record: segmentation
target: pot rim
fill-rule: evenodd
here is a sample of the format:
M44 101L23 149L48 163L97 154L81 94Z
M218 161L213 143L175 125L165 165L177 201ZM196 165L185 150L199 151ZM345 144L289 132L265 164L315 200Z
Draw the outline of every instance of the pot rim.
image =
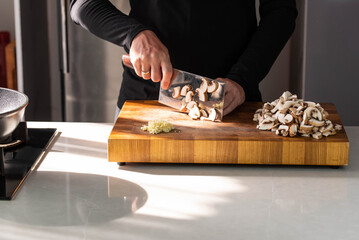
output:
M25 98L25 103L24 103L18 107L12 110L1 113L0 114L0 118L5 117L12 114L20 111L28 105L29 99L24 93L14 90L6 88L1 88L0 86L0 90L3 90L13 92L17 94L19 94Z

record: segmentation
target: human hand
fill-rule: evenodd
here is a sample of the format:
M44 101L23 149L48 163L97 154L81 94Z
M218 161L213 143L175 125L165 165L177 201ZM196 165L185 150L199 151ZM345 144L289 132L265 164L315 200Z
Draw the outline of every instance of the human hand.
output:
M223 111L223 115L226 115L233 111L235 108L242 104L245 100L245 93L242 87L237 83L227 78L217 78L216 80L222 81L226 83L225 89L224 106Z
M174 78L173 70L169 55L168 50L161 42L158 38L151 30L146 30L141 32L133 39L129 53L130 55L131 62L137 75L141 77L146 80L152 79L153 82L157 82L161 81L161 88L168 89L171 83Z

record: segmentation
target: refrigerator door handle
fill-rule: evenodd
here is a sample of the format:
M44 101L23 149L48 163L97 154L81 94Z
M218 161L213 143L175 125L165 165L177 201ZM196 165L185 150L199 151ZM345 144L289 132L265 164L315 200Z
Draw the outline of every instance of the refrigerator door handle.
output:
M61 11L60 16L61 36L62 56L63 73L69 73L69 67L68 44L68 36L67 17L67 0L60 0L60 5Z

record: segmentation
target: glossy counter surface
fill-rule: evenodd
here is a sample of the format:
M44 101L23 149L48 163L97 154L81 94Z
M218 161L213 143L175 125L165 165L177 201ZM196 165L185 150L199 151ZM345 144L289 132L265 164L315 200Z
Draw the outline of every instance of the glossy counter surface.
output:
M61 133L56 142L48 152L38 169L31 173L13 201L0 201L0 239L152 239L231 239L268 240L359 239L359 127L345 127L350 143L350 153L349 166L336 169L325 167L278 166L160 164L129 164L119 168L117 164L107 162L107 139L112 128L112 124L28 122L29 127L57 128Z

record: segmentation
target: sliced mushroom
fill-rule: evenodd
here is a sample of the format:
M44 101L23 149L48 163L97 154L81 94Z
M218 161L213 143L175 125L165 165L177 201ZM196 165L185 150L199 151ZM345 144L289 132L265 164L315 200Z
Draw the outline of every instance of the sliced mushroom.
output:
M330 131L326 132L323 132L322 135L326 137L329 137L327 136L331 135L332 132Z
M196 105L198 105L196 101L189 101L191 102L187 103L186 108L190 110L191 109Z
M320 121L316 119L312 118L313 119L310 119L309 118L308 123L313 126L320 127L325 125L325 122L324 121Z
M311 101L304 101L304 103L305 103L307 107L315 107L316 103Z
M292 124L289 128L289 135L292 137L296 136L298 129L298 128L297 124Z
M202 78L202 82L200 86L201 91L205 93L208 91L208 86L210 85L210 81L208 79L204 78Z
M290 114L286 114L288 115L285 115L284 119L283 119L285 124L289 124L293 122L293 116Z
M313 126L309 125L301 124L299 128L299 132L302 133L310 133L312 130Z
M334 126L335 130L339 131L342 130L342 125L339 124L335 124L335 128Z
M285 119L285 114L281 113L280 112L277 116L278 121L284 124L285 122L284 117Z
M324 136L324 133L330 133L331 131L334 127L332 123L330 123L326 126L321 127L320 131Z
M273 108L273 106L269 103L268 102L264 104L263 107L264 110L272 110Z
M197 88L196 91L198 95L199 99L199 100L204 102L208 100L207 92L202 91L202 90L201 88Z
M201 117L206 117L204 118L208 117L208 114L206 110L204 109L200 109Z
M336 131L343 128L339 125L334 125L327 117L330 115L323 109L319 103L308 101L303 101L303 99L298 99L297 95L286 91L277 99L269 103L269 102L264 103L262 108L257 110L254 115L253 120L258 122L257 128L264 130L268 130L275 131L277 135L288 136L294 136L298 133L306 137L311 136L314 138L319 139L323 136L327 136L336 134ZM265 125L273 125L270 127ZM286 126L289 128L287 131Z
M290 96L289 95L288 100L295 100L293 101L297 100L297 96L298 95L294 94Z
M190 111L188 115L193 119L198 119L202 116L201 115L200 111L197 105L194 105L192 109Z
M212 108L209 110L209 116L207 117L201 117L201 120L215 121L218 117L218 113L216 109Z
M284 102L288 100L291 95L292 97L292 94L288 91L286 91L281 95L280 100L282 100Z
M194 97L194 92L192 91L188 91L186 95L185 100L186 102L190 102L193 101Z
M264 119L257 127L258 129L263 130L267 130L274 126L274 123L275 122L271 121Z
M312 134L312 137L315 139L321 139L322 138L322 134L319 132L315 132L317 133Z
M314 118L320 121L322 121L322 115L321 113L317 108L313 107L309 107L304 111L305 112L303 113L308 115L308 118Z
M180 97L180 93L181 87L179 86L174 88L173 87L172 97L175 98L179 98Z
M331 135L335 135L337 133L335 129L332 129L330 136Z
M191 85L186 85L182 87L181 92L181 96L186 96L187 92L192 90L193 89Z
M208 93L212 93L216 91L218 87L218 82L214 80L212 80L210 84L208 86L207 91Z

